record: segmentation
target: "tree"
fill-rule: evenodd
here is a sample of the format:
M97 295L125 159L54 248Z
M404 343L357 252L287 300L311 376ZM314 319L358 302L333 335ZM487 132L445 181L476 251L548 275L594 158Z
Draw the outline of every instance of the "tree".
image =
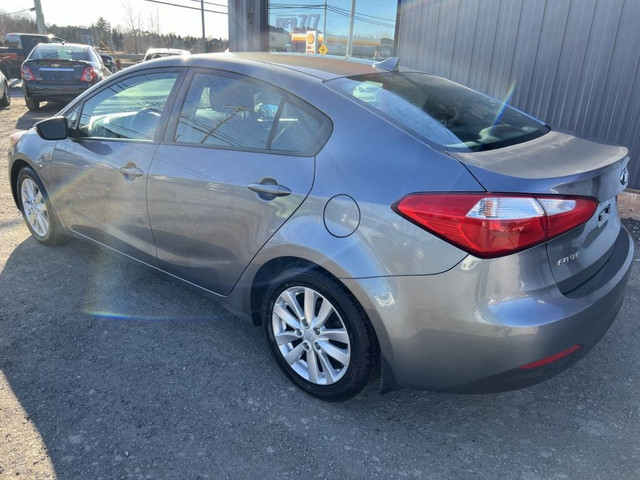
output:
M37 26L35 21L28 14L9 14L4 10L0 10L0 34L2 39L4 39L4 34L10 32L37 33Z
M137 55L138 52L138 40L142 31L142 21L140 12L137 10L135 10L131 4L130 0L126 0L122 5L124 10L125 20L126 27L127 27L129 32L132 36L134 41L134 50Z
M102 17L100 17L96 23L91 26L91 29L97 46L102 46L102 42L103 43L113 49L111 37L111 24Z
M122 51L124 48L124 34L118 29L114 29L112 32L113 50Z

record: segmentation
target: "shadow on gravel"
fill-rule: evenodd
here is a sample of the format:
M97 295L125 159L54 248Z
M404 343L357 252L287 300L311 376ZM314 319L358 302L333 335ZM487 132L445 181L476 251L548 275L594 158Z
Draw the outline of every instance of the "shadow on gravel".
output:
M637 331L638 283L636 279L619 319L590 355L560 377L527 390L489 396L461 396L402 391L379 396L374 384L349 403L329 404L312 399L291 386L271 360L259 329L224 312L212 302L149 271L104 254L90 246L73 240L60 247L46 248L29 238L15 248L0 275L0 364L13 392L44 440L59 479L100 478L406 478L638 478L640 421Z
M28 111L17 120L15 127L19 130L26 130L30 128L39 121L53 116L63 108L67 104L58 102L49 102L43 103L38 111ZM12 92L12 97L14 96Z
M243 423L242 414L232 420L221 414L238 403L246 403L248 396L259 397L253 377L241 374L252 366L266 365L259 374L277 379L278 372L272 369L258 329L229 315L210 302L150 272L102 253L90 246L73 241L56 248L44 248L29 238L14 250L0 275L0 336L3 346L0 350L0 368L5 374L15 395L43 438L59 478L117 478L134 474L135 467L142 467L155 478L166 478L168 464L187 472L193 462L203 462L211 468L211 457L226 449L226 432L233 429L231 422ZM209 471L200 463L201 471ZM181 478L197 478L190 474Z

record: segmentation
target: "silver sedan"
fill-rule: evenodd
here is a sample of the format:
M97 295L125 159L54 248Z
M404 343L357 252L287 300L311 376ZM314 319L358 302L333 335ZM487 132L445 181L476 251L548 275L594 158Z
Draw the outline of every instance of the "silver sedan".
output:
M215 54L168 58L127 68L84 93L55 116L11 137L9 170L13 197L36 241L52 246L72 234L197 288L263 328L268 345L280 369L302 390L327 401L348 399L377 377L383 390L408 387L440 391L487 392L525 387L553 376L579 359L605 334L622 304L634 247L618 216L615 196L627 186L628 150L563 133L501 102L440 77L398 67L397 58L376 64L310 56L265 54Z

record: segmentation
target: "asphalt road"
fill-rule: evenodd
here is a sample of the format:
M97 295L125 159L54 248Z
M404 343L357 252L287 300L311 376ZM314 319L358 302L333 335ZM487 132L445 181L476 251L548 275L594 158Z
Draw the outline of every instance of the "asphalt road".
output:
M230 315L210 301L159 276L75 241L53 248L42 247L32 240L9 196L5 154L0 155L0 478L38 479L287 479L292 478L347 479L640 479L640 348L639 317L640 223L627 221L636 241L636 258L627 297L617 320L598 346L573 368L550 381L525 390L495 395L473 396L448 395L404 390L381 396L373 385L350 402L328 405L295 389L277 369L257 328ZM55 113L59 106L48 107L38 115L28 112L17 88L10 110L0 110L0 150L7 151L9 133Z

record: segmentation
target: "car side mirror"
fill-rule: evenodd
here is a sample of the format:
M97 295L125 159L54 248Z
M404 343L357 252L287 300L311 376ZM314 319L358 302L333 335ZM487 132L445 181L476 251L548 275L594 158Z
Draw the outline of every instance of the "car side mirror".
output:
M68 122L65 116L56 116L39 122L35 124L36 131L40 137L46 140L62 140L68 137Z

